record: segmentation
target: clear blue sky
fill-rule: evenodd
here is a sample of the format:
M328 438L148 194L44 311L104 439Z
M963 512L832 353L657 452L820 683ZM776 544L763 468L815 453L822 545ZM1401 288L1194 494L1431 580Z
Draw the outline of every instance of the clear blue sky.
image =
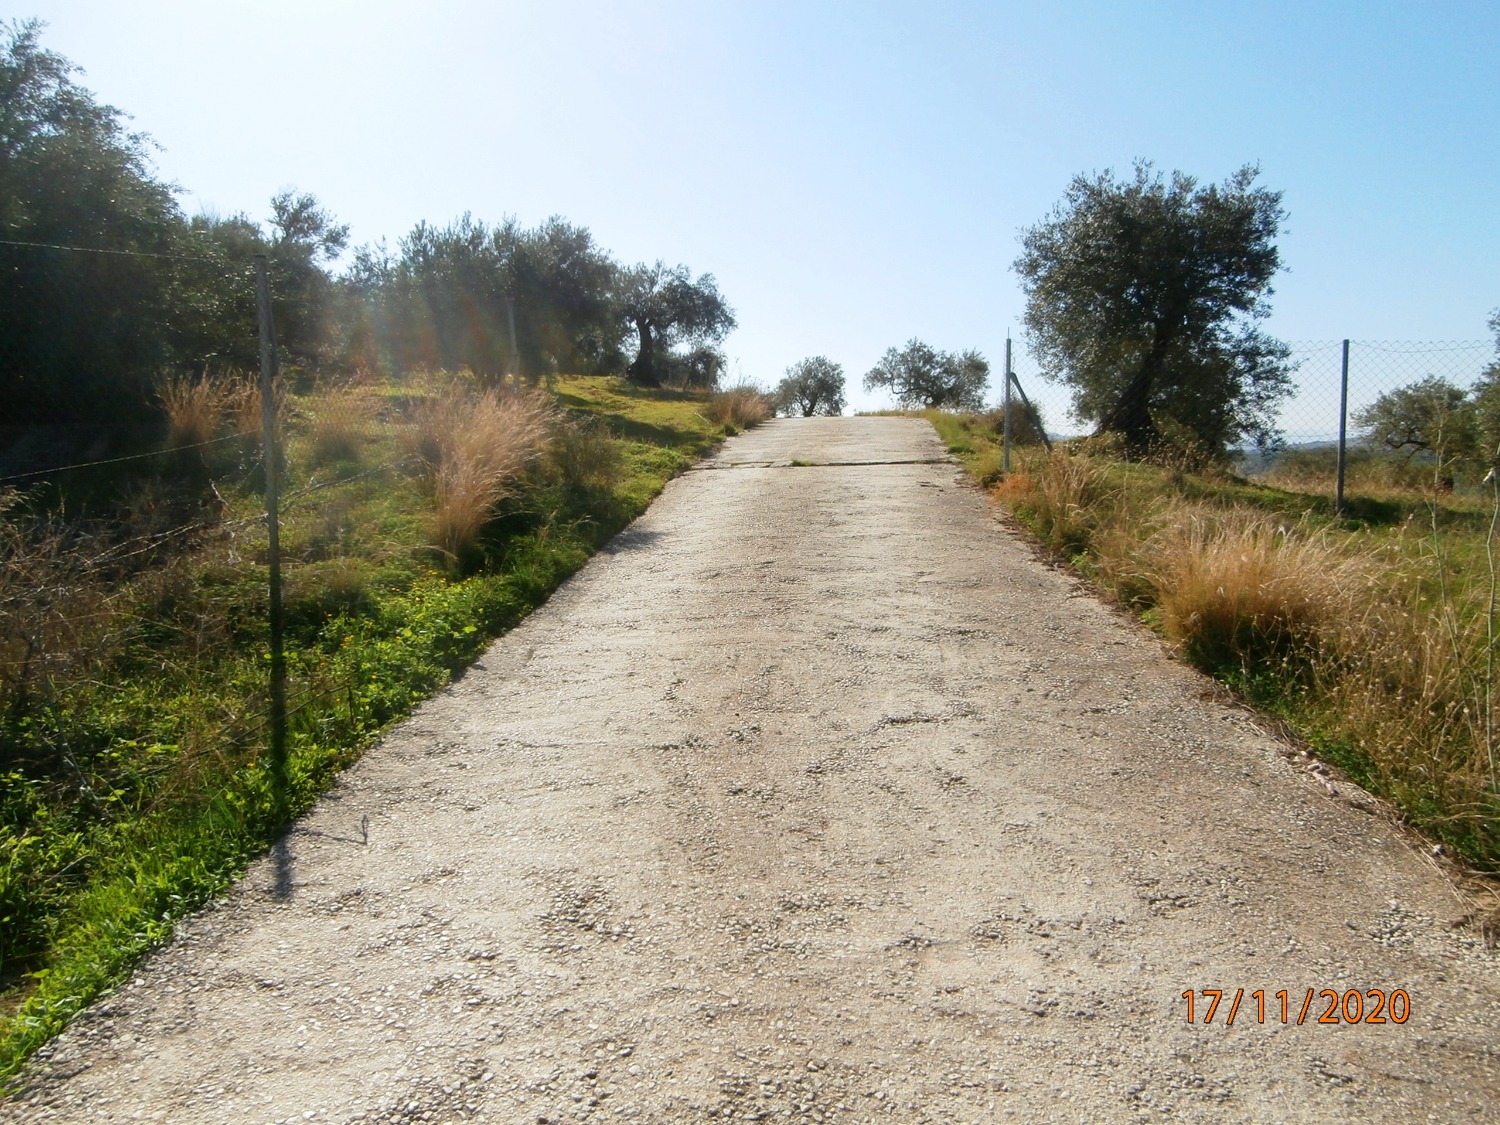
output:
M980 348L998 366L1008 328L1018 334L1024 302L1011 270L1019 228L1045 216L1075 173L1127 168L1137 156L1214 181L1253 161L1289 211L1271 329L1285 339L1484 339L1500 287L1500 5L1489 2L1225 2L845 3L433 0L417 4L370 0L33 0L10 15L47 20L43 43L85 67L84 83L159 142L158 171L184 188L183 207L265 216L268 197L287 185L314 192L353 229L353 241L396 240L420 219L444 223L467 210L492 222L512 213L529 226L557 213L585 226L623 262L661 258L714 274L740 318L726 350L746 377L769 384L798 358L823 353L846 367L857 406L884 405L856 386L884 349L916 335L943 349Z

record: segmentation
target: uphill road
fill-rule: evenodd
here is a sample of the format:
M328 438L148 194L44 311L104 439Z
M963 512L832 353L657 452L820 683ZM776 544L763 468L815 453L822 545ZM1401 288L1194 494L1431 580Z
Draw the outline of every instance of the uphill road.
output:
M10 1121L640 1123L1114 1121L1313 1122L1493 1121L1500 1101L1500 961L1459 918L1466 910L1447 878L1382 807L1348 782L1328 783L1144 630L1038 559L951 462L927 422L909 418L780 419L743 434L669 485L652 508L462 677L376 745L244 880L37 1056L0 1116Z

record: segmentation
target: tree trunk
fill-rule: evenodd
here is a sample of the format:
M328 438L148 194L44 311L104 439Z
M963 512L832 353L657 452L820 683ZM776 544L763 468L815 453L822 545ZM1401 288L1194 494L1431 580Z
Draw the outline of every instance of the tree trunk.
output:
M636 319L636 325L639 337L638 355L627 370L627 381L638 386L655 388L661 385L655 362L655 341L650 322L643 319Z
M1151 392L1161 367L1164 348L1163 332L1158 327L1152 347L1114 406L1100 422L1100 432L1112 432L1122 434L1127 450L1134 455L1146 454L1159 442L1160 434L1150 412Z
M1123 437L1127 450L1133 454L1146 453L1159 436L1149 411L1149 395L1154 378L1151 371L1143 367L1132 379L1114 407L1100 422L1100 431L1118 433Z

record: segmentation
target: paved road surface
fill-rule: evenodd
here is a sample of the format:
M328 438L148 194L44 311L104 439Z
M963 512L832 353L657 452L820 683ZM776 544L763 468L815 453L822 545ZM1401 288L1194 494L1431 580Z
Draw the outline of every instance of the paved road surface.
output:
M670 485L655 507L459 682L390 734L225 902L204 914L37 1060L10 1120L650 1122L1347 1121L1493 1120L1500 1100L1500 967L1469 932L1448 925L1464 909L1439 873L1350 786L1335 795L1143 634L1036 560L961 479L925 423L901 418L779 421L730 441L716 459ZM1320 1025L1320 998L1296 1027L1306 990L1406 990L1406 1023ZM1247 990L1232 1027L1226 998L1210 1024L1187 1024L1184 989ZM1265 990L1264 1024L1249 991Z

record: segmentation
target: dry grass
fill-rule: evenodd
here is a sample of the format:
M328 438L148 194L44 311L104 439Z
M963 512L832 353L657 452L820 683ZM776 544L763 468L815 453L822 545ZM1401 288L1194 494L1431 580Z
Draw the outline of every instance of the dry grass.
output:
M232 372L218 376L195 379L179 375L166 377L158 384L157 393L168 419L167 449L179 451L196 450L227 432L234 440L241 457L253 456L263 441L262 397L259 378ZM279 383L273 392L275 408L279 416L284 408L285 390ZM208 455L197 453L198 462Z
M505 393L491 390L476 395L455 385L417 410L411 438L415 452L432 468L436 506L435 525L436 546L455 561L467 554L501 501L512 492L523 471L544 450L556 410L546 395Z
M1373 600L1348 618L1340 633L1342 660L1325 675L1325 690L1335 704L1348 737L1367 752L1382 784L1408 796L1406 802L1455 824L1489 825L1492 848L1500 813L1500 772L1497 768L1497 735L1500 731L1500 702L1496 689L1497 630L1495 592L1488 574L1454 570L1439 541L1431 541L1432 551L1396 577L1390 596Z
M221 386L205 377L194 379L179 375L164 377L157 386L157 393L166 414L168 423L167 445L173 449L182 449L204 445L216 437L225 410L225 397Z
M705 405L704 414L711 422L736 431L751 427L767 420L774 415L774 405L771 397L756 387L747 384L728 388L712 394Z
M1218 670L1315 659L1340 640L1339 632L1369 598L1372 586L1366 561L1322 532L1310 529L1305 522L1289 526L1261 512L1243 508L1220 509L1203 504L1174 504L1140 552L1144 576L1153 590L1163 629L1201 667Z
M994 495L1002 502L1023 509L1033 530L1050 546L1071 556L1086 549L1098 527L1108 520L1119 499L1118 491L1110 486L1103 464L1092 457L1060 447L1048 455L1033 455L1020 461L1012 473L995 488Z
M248 375L227 378L225 385L225 413L232 431L240 441L241 445L258 446L263 440L262 392L259 379ZM283 410L285 395L284 387L279 382L273 389L273 400L278 416Z
M59 526L24 527L8 520L0 523L0 710L19 715L33 699L51 697L50 684L68 675L68 668L92 648L91 627L98 619L97 592L81 580L88 567Z
M1500 691L1500 574L1482 532L1435 511L1428 531L1417 524L1359 530L1308 514L1296 519L1257 504L1251 489L1179 469L1117 464L1104 457L1061 452L1046 458L1032 455L993 491L1036 535L1067 554L1110 594L1137 610L1179 646L1187 660L1229 681L1274 710L1363 783L1389 796L1408 816L1482 866L1500 867Z
M1389 453L1378 452L1355 446L1347 454L1345 487L1348 494L1380 499L1401 498L1431 494L1438 479L1433 464ZM1330 496L1335 490L1337 475L1336 451L1332 449L1289 450L1256 479L1268 485L1293 491Z

